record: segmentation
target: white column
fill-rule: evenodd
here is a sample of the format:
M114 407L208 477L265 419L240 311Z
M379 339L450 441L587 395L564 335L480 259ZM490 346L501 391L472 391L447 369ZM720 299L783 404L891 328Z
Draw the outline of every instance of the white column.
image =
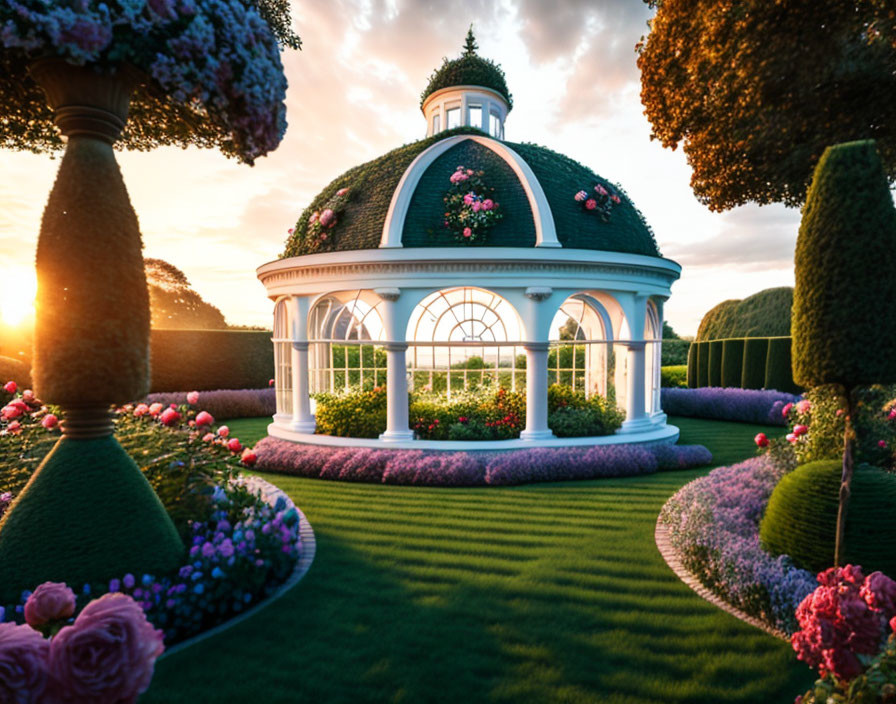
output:
M661 376L662 354L662 342L654 344L654 375L652 391L653 397L652 411L650 418L654 424L665 425L668 416L662 411L661 402ZM658 327L656 338L661 340L663 335L664 315L664 305L665 299L656 299L655 304L657 309Z
M538 440L550 439L555 437L548 426L548 408L547 400L548 378L548 362L549 344L545 342L530 342L523 345L526 351L527 361L526 380L527 384L526 395L527 402L526 411L526 426L520 435L520 439L533 441Z
M387 355L387 430L379 436L381 441L390 442L396 442L413 440L414 436L413 431L409 429L408 391L406 354L408 347L406 342L393 342L384 344Z
M316 428L316 422L310 408L309 363L309 343L307 337L308 316L310 300L306 297L294 297L292 301L291 350L292 382L292 405L293 411L291 429L296 432L305 433L314 433Z
M652 423L646 413L645 402L646 391L645 366L645 343L641 341L632 341L625 343L627 350L627 378L626 419L618 432L622 433L641 432L651 429Z

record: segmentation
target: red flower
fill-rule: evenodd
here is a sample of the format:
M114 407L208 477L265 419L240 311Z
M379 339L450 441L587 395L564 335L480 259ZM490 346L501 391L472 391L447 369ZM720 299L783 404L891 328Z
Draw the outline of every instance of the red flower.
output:
M595 199L590 198L585 202L585 206L587 210L593 210L597 207L597 203Z

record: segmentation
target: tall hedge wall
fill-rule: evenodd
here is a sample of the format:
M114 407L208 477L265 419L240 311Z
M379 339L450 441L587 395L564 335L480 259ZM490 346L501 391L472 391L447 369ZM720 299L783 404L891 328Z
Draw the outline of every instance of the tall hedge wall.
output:
M736 387L756 389L773 389L790 393L799 393L802 389L794 383L791 366L791 337L771 337L767 338L741 338L695 342L692 347L695 351L689 363L688 383L691 388L708 386L723 387Z
M271 333L266 331L220 330L151 330L151 392L253 388L267 387L270 379L274 376L273 346L271 342Z
M793 289L789 287L779 287L764 290L741 300L736 299L723 301L705 314L698 329L696 340L730 339L728 338L771 336L786 336L790 334L793 297Z
M740 387L742 378L744 346L745 340L741 338L723 340L722 349L721 376L721 386L726 387Z
M709 342L709 357L708 380L708 385L718 387L722 386L721 378L723 344L723 340L714 340Z
M765 374L768 351L769 338L749 338L745 340L742 368L741 388L748 389L762 389L765 382Z
M699 348L699 343L694 343L689 347L687 362L687 382L689 388L697 388L697 379L698 357L697 352Z

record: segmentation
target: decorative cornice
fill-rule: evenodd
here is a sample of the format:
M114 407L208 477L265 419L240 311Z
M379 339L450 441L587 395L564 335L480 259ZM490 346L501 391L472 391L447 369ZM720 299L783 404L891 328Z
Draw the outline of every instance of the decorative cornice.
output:
M386 301L394 302L398 300L401 294L401 290L398 288L391 287L389 288L378 288L374 289L374 293L378 295L382 299Z
M551 296L553 289L549 287L539 286L530 286L525 290L524 295L531 300L538 302L542 302Z

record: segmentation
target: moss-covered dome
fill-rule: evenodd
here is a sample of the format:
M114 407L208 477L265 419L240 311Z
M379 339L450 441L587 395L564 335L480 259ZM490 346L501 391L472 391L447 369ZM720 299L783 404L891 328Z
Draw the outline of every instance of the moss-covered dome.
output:
M563 247L660 256L653 233L641 214L620 188L572 159L544 147L528 143L499 142L515 152L531 169L549 204L559 242ZM465 134L485 136L475 128L458 128L406 145L348 171L329 184L310 204L301 215L287 242L282 258L322 252L379 248L391 201L404 173L419 154L440 141ZM443 228L443 198L450 185L449 178L458 165L484 171L506 216L487 234L486 246L534 247L536 238L534 217L524 188L514 170L497 153L475 140L466 140L453 145L426 168L413 193L402 233L402 246L415 248L455 246L467 246L452 239ZM584 209L574 198L579 190L590 191L599 185L618 194L620 199L606 222ZM312 224L328 208L336 211L336 224L325 230L326 238L314 237Z
M442 89L455 86L478 86L488 88L500 94L506 101L510 109L513 105L512 96L508 89L504 73L499 65L476 54L477 47L471 28L467 35L464 52L459 58L451 60L445 58L441 67L435 70L430 77L428 85L421 95L421 108L430 95Z

